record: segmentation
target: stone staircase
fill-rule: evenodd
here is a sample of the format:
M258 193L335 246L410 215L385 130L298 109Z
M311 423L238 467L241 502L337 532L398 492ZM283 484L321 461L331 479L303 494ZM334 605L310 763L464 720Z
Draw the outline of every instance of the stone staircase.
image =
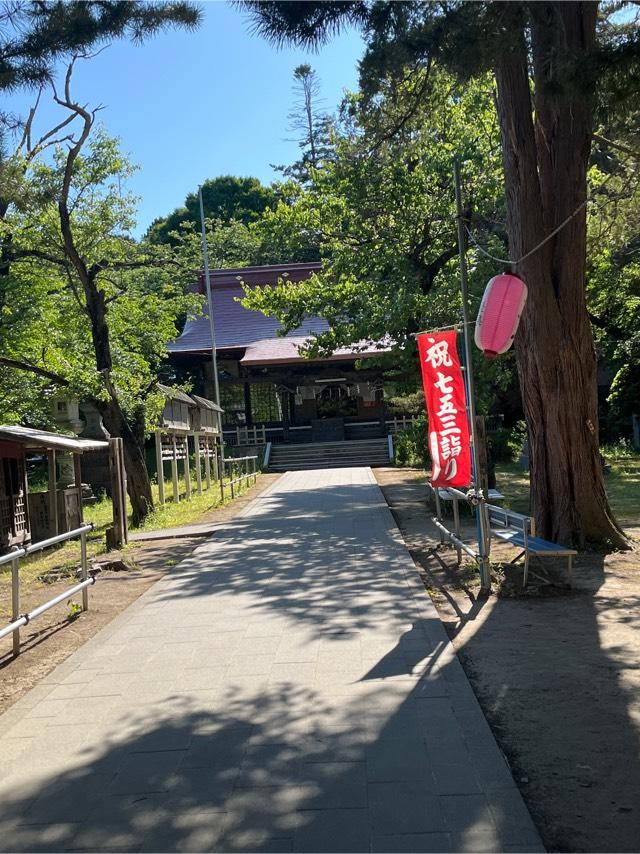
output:
M389 456L388 438L373 439L303 444L273 444L268 465L268 471L279 472L312 469L323 469L359 466L386 466L394 464Z

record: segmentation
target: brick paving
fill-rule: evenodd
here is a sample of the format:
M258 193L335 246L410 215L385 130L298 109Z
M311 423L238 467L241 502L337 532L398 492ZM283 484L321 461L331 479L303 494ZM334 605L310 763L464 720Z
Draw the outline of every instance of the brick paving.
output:
M203 851L318 852L543 851L540 839L369 468L289 472L153 587L0 718L0 851Z

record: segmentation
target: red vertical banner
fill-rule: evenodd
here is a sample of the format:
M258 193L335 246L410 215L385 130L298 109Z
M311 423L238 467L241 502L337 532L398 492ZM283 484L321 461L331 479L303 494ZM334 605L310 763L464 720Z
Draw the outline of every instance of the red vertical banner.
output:
M417 336L418 348L428 416L429 449L432 462L432 482L434 486L464 487L471 483L471 455L465 389L456 344L456 331L424 333Z

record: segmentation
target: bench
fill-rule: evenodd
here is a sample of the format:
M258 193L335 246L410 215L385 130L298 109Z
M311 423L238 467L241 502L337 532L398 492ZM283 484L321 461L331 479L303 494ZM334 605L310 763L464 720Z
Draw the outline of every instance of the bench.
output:
M492 535L522 550L519 555L510 562L515 563L524 555L525 560L523 579L523 588L527 584L530 555L540 558L547 557L567 557L569 582L572 583L572 561L577 551L543 539L535 536L535 524L533 519L524 515L487 503L486 508Z

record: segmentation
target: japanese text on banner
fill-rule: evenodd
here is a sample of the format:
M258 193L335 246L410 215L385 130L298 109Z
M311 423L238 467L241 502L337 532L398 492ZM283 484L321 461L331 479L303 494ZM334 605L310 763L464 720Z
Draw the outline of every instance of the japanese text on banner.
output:
M432 462L432 482L434 486L448 486L461 487L468 486L471 481L471 464L469 434L464 383L456 346L456 331L434 333L423 333L417 336L418 348L428 416L429 449Z

